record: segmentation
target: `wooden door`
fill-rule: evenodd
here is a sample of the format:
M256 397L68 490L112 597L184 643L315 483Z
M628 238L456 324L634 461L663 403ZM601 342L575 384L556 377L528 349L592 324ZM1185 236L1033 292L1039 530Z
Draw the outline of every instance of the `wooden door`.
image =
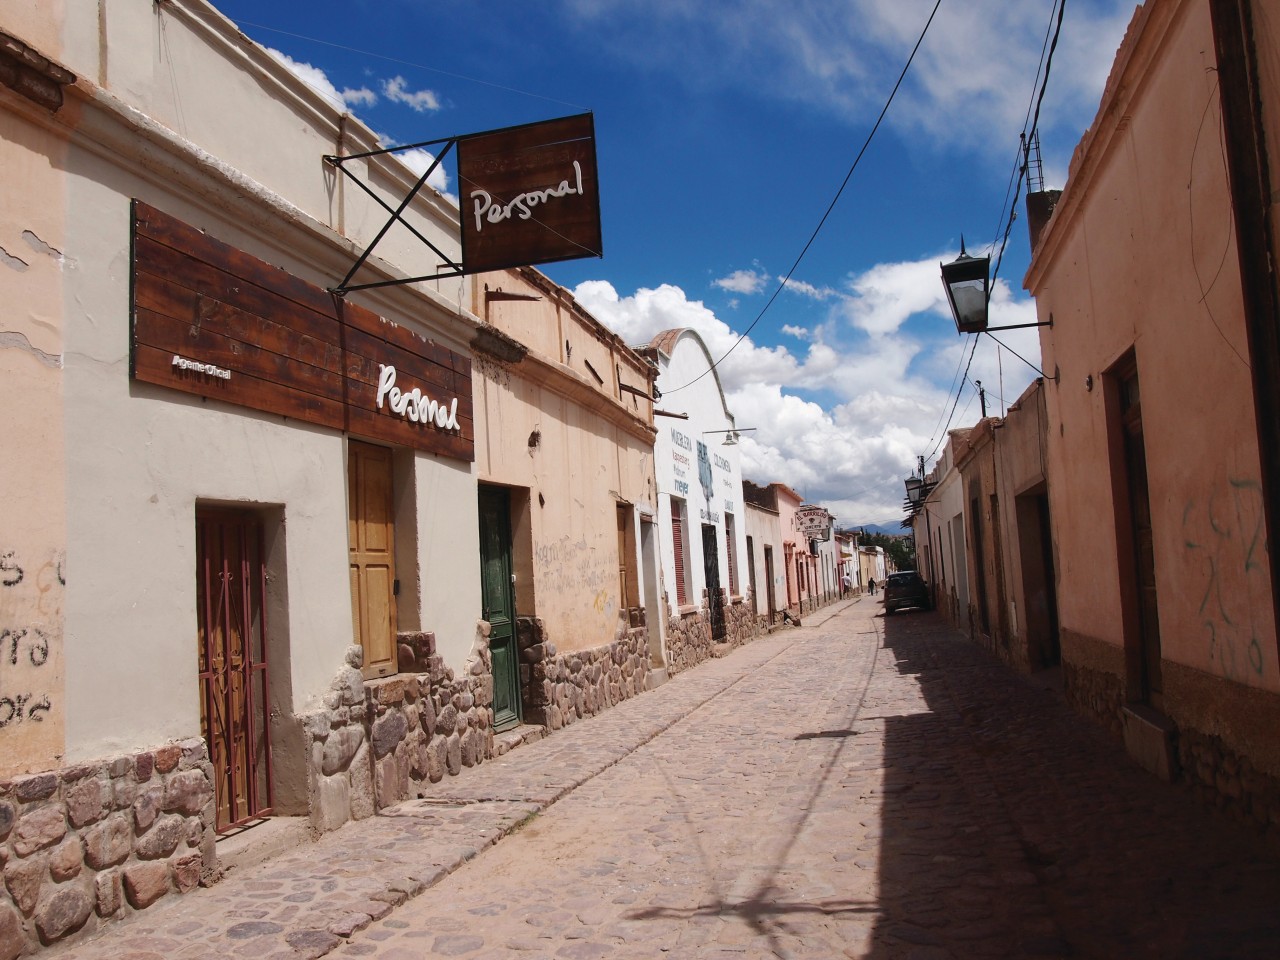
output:
M197 591L197 637L202 731L213 764L217 831L221 831L271 812L272 800L269 732L266 721L267 685L267 646L264 604L265 578L261 521L254 513L198 507L196 517Z
M1131 367L1122 377L1120 385L1120 405L1124 438L1124 450L1132 532L1139 619L1140 669L1140 693L1142 701L1162 710L1162 669L1153 534L1137 369Z
M396 673L396 637L397 625L395 599L394 527L392 493L392 450L351 440L348 449L349 554L354 640L364 649L364 674L368 679Z
M482 616L490 625L489 643L494 681L494 728L499 731L519 724L523 718L519 684L519 662L515 626L514 594L512 572L509 495L505 489L494 487L481 487L479 491L479 528L482 581Z
M764 545L764 565L766 584L767 608L767 622L772 626L775 622L775 613L777 606L775 591L775 574L772 546Z

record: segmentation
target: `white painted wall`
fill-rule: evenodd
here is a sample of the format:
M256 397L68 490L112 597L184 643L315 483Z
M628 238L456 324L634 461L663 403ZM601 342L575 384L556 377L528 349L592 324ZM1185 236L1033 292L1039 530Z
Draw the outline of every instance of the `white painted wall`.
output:
M749 582L746 567L746 520L738 446L723 446L724 432L736 425L726 408L720 383L702 339L693 330L682 330L668 353L659 356L658 390L665 396L658 409L688 414L688 420L661 416L654 417L658 433L654 451L658 491L659 529L662 539L664 580L672 610L676 607L675 564L671 525L671 497L684 498L688 509L686 532L690 605L700 605L705 587L701 528L704 523L716 526L720 585L729 588L729 563L725 549L725 515L734 515L736 581L737 595L745 595ZM711 498L707 498L698 476L698 442L705 443L712 466Z

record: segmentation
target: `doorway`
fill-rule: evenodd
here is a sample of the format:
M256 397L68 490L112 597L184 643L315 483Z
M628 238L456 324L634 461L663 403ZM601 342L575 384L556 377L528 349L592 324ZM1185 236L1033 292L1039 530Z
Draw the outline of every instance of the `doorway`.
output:
M775 592L775 577L773 551L771 545L765 545L763 549L764 555L764 568L766 585L767 609L766 613L767 621L770 626L774 625L777 607Z
M523 721L519 681L519 661L515 628L514 587L512 577L512 546L509 491L501 487L481 486L479 490L479 530L482 589L482 618L490 624L489 642L494 686L494 731L501 731L518 725Z
M1138 376L1136 361L1131 358L1115 374L1119 391L1118 404L1128 502L1132 557L1132 588L1136 595L1137 628L1135 654L1130 662L1136 669L1137 700L1159 710L1163 709L1163 693L1160 639L1152 522Z
M363 674L368 679L387 676L397 671L397 630L394 519L392 495L392 451L388 448L350 440L348 447L349 562L352 600L353 641L364 650Z
M267 638L264 603L266 582L262 519L250 511L198 507L196 513L197 599L197 636L202 732L213 765L217 831L221 832L272 812L271 748L267 723Z
M724 600L720 587L718 564L718 547L717 526L705 523L702 528L704 572L708 601L711 632L713 641L723 641L726 635Z

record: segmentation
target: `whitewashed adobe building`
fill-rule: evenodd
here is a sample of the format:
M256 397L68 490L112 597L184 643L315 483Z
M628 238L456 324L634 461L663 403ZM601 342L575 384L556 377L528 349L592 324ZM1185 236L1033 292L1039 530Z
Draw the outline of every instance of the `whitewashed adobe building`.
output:
M734 419L727 407L719 377L703 339L692 329L680 328L659 333L642 352L658 365L659 410L654 410L657 430L654 452L667 615L666 660L668 671L676 673L712 656L717 644L739 644L756 635L760 629L747 598L750 580L746 559L746 517Z

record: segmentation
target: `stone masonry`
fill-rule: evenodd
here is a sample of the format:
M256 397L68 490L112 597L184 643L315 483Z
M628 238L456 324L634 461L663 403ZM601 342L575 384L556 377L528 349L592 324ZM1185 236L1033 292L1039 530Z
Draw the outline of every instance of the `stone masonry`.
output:
M673 676L698 664L742 645L759 636L763 631L760 619L753 615L750 597L733 599L724 598L725 629L726 633L723 641L717 642L712 639L709 601L705 589L702 606L694 612L669 616L667 635L668 671Z
M521 661L521 684L526 722L541 725L551 731L558 730L581 718L594 715L645 690L649 668L648 630L641 622L634 626L619 621L619 637L613 643L589 650L560 654L547 636L544 622L540 618L518 617L517 637Z
M192 739L133 754L0 782L0 861L4 882L0 895L0 960L9 960L79 933L84 934L156 902L171 891L186 892L214 874L215 817L213 771L203 739Z
M415 783L436 782L493 756L492 672L487 624L480 620L473 649L462 677L457 677L436 652L433 633L401 634L401 673L367 682L359 671L364 653L358 645L348 648L346 664L332 683L323 708L302 717L310 738L309 789L312 828L317 834L334 830L350 820L360 820L416 794Z

